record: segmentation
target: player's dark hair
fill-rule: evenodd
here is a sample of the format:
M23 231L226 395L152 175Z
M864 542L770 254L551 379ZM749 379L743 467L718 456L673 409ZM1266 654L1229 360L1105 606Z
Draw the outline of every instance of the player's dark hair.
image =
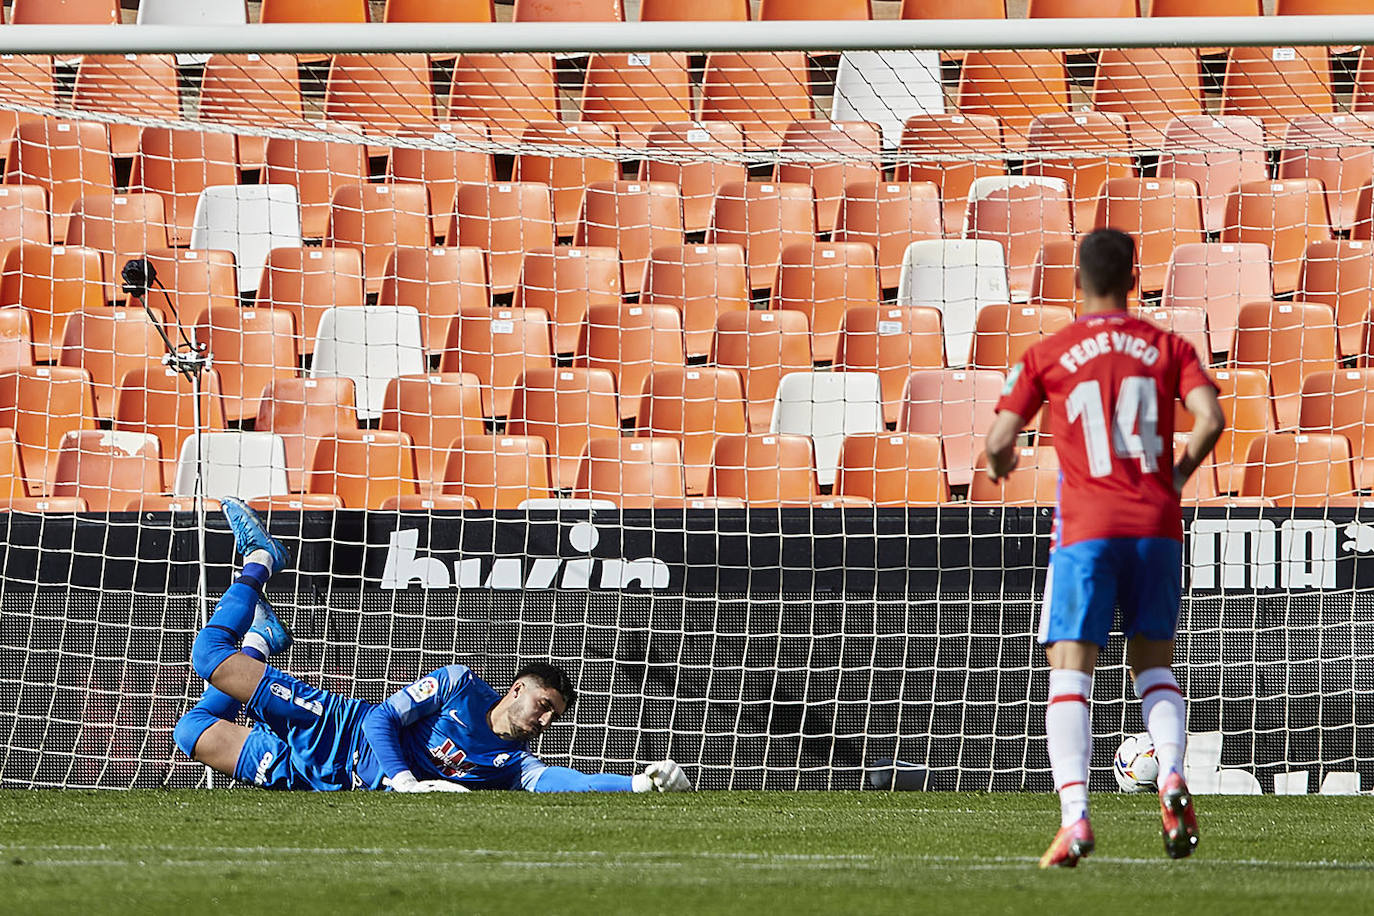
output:
M1134 286L1135 243L1130 236L1116 229L1104 228L1089 233L1082 241L1079 248L1078 265L1079 284L1087 295L1125 298Z
M576 691L571 678L563 669L548 662L527 662L515 675L515 681L528 677L534 680L539 686L557 691L564 698L566 707L570 709L576 700Z

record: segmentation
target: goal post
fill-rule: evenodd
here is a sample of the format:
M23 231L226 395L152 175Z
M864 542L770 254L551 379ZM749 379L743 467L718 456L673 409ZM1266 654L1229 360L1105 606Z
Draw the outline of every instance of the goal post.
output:
M203 688L188 661L205 602L232 581L232 540L212 501L232 494L257 502L297 560L267 591L297 641L280 666L315 684L374 702L442 664L464 662L499 687L530 658L566 665L579 685L579 704L535 749L552 762L622 772L671 756L705 789L1048 789L1043 656L1035 644L1059 466L1043 421L1021 438L1018 476L1003 489L982 474L981 441L1007 374L1029 346L1075 319L1075 241L1096 225L1119 227L1136 237L1141 275L1131 309L1193 341L1221 387L1229 433L1183 498L1186 530L1179 673L1190 700L1190 783L1198 792L1345 792L1374 790L1374 526L1367 503L1374 476L1374 68L1348 47L1374 43L1374 16L1107 20L167 27L0 28L0 358L0 499L0 787L203 786L205 771L172 748L171 727ZM1110 790L1112 750L1142 726L1117 641L1095 679L1093 788Z

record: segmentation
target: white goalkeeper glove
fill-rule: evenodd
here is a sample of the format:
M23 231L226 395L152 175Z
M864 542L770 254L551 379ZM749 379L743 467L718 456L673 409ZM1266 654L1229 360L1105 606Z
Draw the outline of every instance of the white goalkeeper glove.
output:
M397 793L469 792L470 790L456 783L445 780L417 780L409 770L404 770L389 780L390 788Z
M649 765L643 772L632 777L632 788L634 792L642 793L651 791L666 792L689 791L693 787L680 766L670 759Z

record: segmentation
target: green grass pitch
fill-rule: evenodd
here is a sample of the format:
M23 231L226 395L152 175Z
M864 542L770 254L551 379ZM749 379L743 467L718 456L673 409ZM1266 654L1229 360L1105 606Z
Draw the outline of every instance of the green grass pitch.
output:
M232 791L0 791L0 913L174 913L191 916L220 912L288 914L337 913L784 913L1148 913L1166 905L1178 913L1369 913L1374 906L1374 801L1366 797L1200 797L1202 842L1193 859L1174 863L1163 856L1153 796L1095 796L1098 853L1074 870L1037 871L1035 864L1057 825L1057 806L1048 794L704 793L669 796L480 794L401 796L380 793L292 794Z

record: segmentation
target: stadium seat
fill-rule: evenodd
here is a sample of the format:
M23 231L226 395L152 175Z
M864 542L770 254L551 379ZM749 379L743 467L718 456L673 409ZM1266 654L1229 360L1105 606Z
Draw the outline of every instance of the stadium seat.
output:
M529 124L558 120L560 110L551 54L486 54L469 53L457 57L449 90L449 118L454 121L482 123L491 129L494 140L514 141Z
M241 26L249 23L247 3L236 0L139 0L135 24L142 25L198 26ZM178 64L205 64L206 55L178 55Z
M0 498L7 502L14 500L28 501L29 497L24 471L14 431L0 426ZM6 508L18 508L12 506Z
M884 421L894 425L899 416L906 380L915 368L944 368L944 342L939 311L933 308L881 306L851 308L844 313L835 356L835 369L841 371L875 372L879 376L884 406Z
M640 0L640 21L666 21L689 20L722 21L748 21L750 17L750 7L749 0L695 0L691 3L685 4L678 0Z
M53 497L18 497L0 501L0 511L51 514L70 514L90 512L86 500L74 497L57 498Z
M431 240L428 199L425 186L416 184L374 184L344 185L336 190L330 210L324 241L326 247L351 248L361 253L366 293L379 293L385 276L385 266L398 250L427 248Z
M518 22L616 21L624 21L623 0L514 0L513 21Z
M1024 305L989 304L978 309L968 365L975 369L992 369L1006 372L1019 363L1027 350L1036 343L1073 323L1075 315L1073 308L1062 305Z
M966 486L970 484L986 431L990 428L1004 381L1003 373L991 370L944 369L940 370L918 370L910 374L903 396L903 406L898 422L898 431L939 435L943 444L945 465L950 486Z
M343 125L366 134L392 134L407 130L424 131L434 128L436 117L428 56L420 53L400 54L339 54L332 56L326 81L324 106L327 122L332 125Z
M282 247L272 249L263 268L261 279L257 284L256 301L259 306L287 312L293 317L297 353L313 354L321 316L327 308L363 306L366 300L361 253L353 248Z
M526 251L553 248L556 240L550 189L546 185L534 183L491 183L487 184L460 184L453 214L446 237L449 245L479 247L487 253L488 277L493 294L513 293L518 280L520 265Z
M386 498L379 508L384 511L407 511L424 512L474 510L480 508L474 497L436 494L405 494Z
M873 246L876 252L881 289L890 289L899 284L905 252L913 242L941 238L940 191L934 183L922 182L870 182L854 184L845 188L832 238L836 242L862 242Z
M773 289L782 250L791 244L811 242L815 236L815 208L810 187L803 183L728 183L719 190L713 208L711 224L706 237L707 244L739 244L745 248L751 289Z
M1052 446L1021 446L1016 449L1017 464L1014 470L1000 482L993 482L986 474L986 456L980 453L970 485L968 499L969 505L1038 506L1053 506L1058 504L1060 479L1058 457Z
M1264 16L1262 0L1199 0L1151 0L1150 13L1151 17L1206 16Z
M739 498L749 507L776 506L784 502L809 503L816 494L815 472L813 468L811 440L805 436L754 433L738 435L723 435L718 438L712 453L712 463L706 495Z
M340 376L354 379L358 420L365 421L380 417L384 408L387 385L392 378L425 372L426 364L418 310L403 306L356 306L327 308L320 317L317 341L309 374L315 378Z
M1280 295L1297 290L1303 254L1312 242L1332 238L1322 183L1314 178L1293 180L1242 182L1228 196L1225 227L1222 232L1222 242L1265 244L1270 251L1274 292Z
M0 375L0 426L14 431L30 496L50 495L59 447L67 432L97 429L97 415L90 373L78 367L37 366L20 368Z
M201 121L255 128L301 126L305 121L297 60L293 55L212 55L206 63L202 79L197 116ZM260 170L266 167L267 136L242 134L238 138L239 163L244 170Z
M1138 0L1110 0L1104 3L1096 3L1091 0L1029 0L1026 18L1090 18L1094 17L1133 18L1140 15Z
M387 0L383 16L384 22L497 22L494 0Z
M288 474L291 490L297 492L305 489L306 474L314 465L315 452L320 441L341 431L356 430L358 425L355 404L355 386L351 378L278 378L269 383L261 399L255 425L255 431L276 433L282 438L286 451Z
M450 448L456 439L485 435L481 382L472 374L433 374L405 375L390 379L386 386L380 429L406 433L411 439L420 494L427 496L442 491Z
M162 195L168 220L168 233L171 244L181 246L189 243L200 195L207 186L232 185L238 183L239 165L234 135L162 128L144 127L134 159L129 185L132 191Z
M162 459L162 476L164 480L173 480L183 443L197 431L194 387L189 379L169 367L159 366L132 370L123 376L116 393L112 417L115 430L150 434L158 438ZM217 372L212 368L201 374L200 381L200 430L225 430L225 418L222 406Z
M227 421L236 422L255 417L265 390L275 380L295 377L297 373L294 327L292 315L284 310L265 308L241 308L233 304L213 307L200 313L195 332L195 341L205 344L213 357L213 364L219 375L224 414Z
M957 91L957 105L960 113L968 115L989 115L999 119L1003 129L1003 140L1008 150L1023 151L1028 147L1030 123L1038 116L1066 112L1069 108L1069 93L1063 58L1059 52L1044 50L993 50L969 52L965 55Z
M443 494L473 498L481 509L514 509L528 499L546 499L550 497L549 463L546 442L538 436L471 436L454 443L449 455L444 477Z
M812 364L809 333L805 315L792 311L731 311L718 316L710 363L718 367L738 370L743 381L749 430L758 432L767 428L780 381L787 373L810 371Z
M639 164L638 178L643 181L672 183L679 188L682 203L683 227L686 232L704 232L709 226L712 207L717 191L727 183L748 181L748 170L744 160L744 136L739 127L723 120L697 123L660 125L650 129L644 138L646 154ZM656 153L664 158L654 158Z
M457 313L450 325L440 369L446 373L469 372L477 376L483 387L483 410L488 417L503 417L509 415L512 399L520 377L524 372L553 367L554 361L551 346L551 330L548 313L538 309L498 309L474 308Z
M216 186L208 188L202 193L195 212L190 248L200 250L228 250L233 252L238 268L238 287L243 294L256 291L270 252L276 248L294 248L302 245L297 189L290 185L255 185L251 186Z
M109 419L112 415L116 387L127 372L137 369L159 367L166 349L154 321L142 307L100 307L71 313L68 318L58 365L85 368L90 374L94 388L97 416ZM160 312L154 311L155 319L162 320Z
M760 0L758 15L759 21L772 20L869 20L873 18L871 0Z
M371 21L368 0L262 0L259 15L259 22L266 23L353 22L358 23Z
M846 436L842 444L834 490L837 495L865 498L880 506L938 505L948 501L939 436L905 433L877 432Z
M743 130L747 147L753 149L776 149L787 126L793 122L813 118L813 104L808 81L808 67L805 52L714 52L707 55L699 105L700 121L731 121Z
M1296 117L1334 113L1334 107L1327 47L1235 47L1228 50L1220 113L1260 118L1271 138L1277 142Z
M146 296L152 303L163 305L167 301L162 294L164 289L185 324L190 324L207 308L224 305L237 306L240 302L237 286L237 273L232 252L220 250L197 250L169 247L149 250L144 258L156 273L158 282Z
M589 439L619 436L619 425L614 376L607 370L582 368L545 368L526 371L517 384L512 401L506 431L511 436L541 436L549 445L552 486L557 489L569 489L574 486L582 453Z
M1335 231L1346 232L1355 226L1360 189L1370 184L1374 174L1374 115L1331 114L1298 117L1293 119L1284 135L1284 147L1280 152L1276 175L1278 179L1313 178L1322 181L1332 226Z
M1271 300L1273 296L1268 249L1262 244L1205 243L1180 245L1172 254L1167 270L1161 304L1168 309L1189 306L1205 308L1213 351L1230 352L1240 308L1246 303Z
M1208 331L1206 310L1199 306L1175 306L1171 307L1140 307L1131 309L1130 314L1182 337L1194 346L1204 367L1211 363L1211 353L1220 348L1212 340Z
M1298 290L1294 297L1300 301L1320 303L1332 308L1336 317L1340 354L1344 357L1356 357L1364 352L1366 327L1374 300L1374 247L1368 240L1317 241L1309 245L1303 257Z
M82 196L114 193L113 164L104 124L46 118L19 124L5 160L5 185L37 185L48 193L48 209L51 214L51 239L65 239L68 216L74 203Z
M686 496L680 442L672 437L643 437L627 438L590 438L581 458L573 494L576 499L609 500L622 509L649 508L661 500L683 500Z
M881 432L885 429L880 381L876 373L848 371L844 372L795 372L784 376L780 381L769 428L772 433L809 436L813 444L817 481L824 488L834 483L844 437L853 434Z
M1355 496L1350 441L1343 435L1325 435L1309 433L1266 433L1250 443L1239 496L1273 499L1279 506L1324 506L1336 499Z
M89 512L123 511L127 505L145 495L156 495L164 492L158 440L155 436L134 432L98 430L70 431L63 438L58 452L52 495L60 498L73 497L85 500Z
M898 152L920 155L919 160L909 162L899 161L894 170L894 178L899 182L930 182L936 184L943 215L944 234L955 237L963 231L968 189L976 178L1004 176L1006 171L1002 156L1001 127L996 118L986 115L944 114L915 115L905 122ZM974 153L988 153L986 158L970 159Z
M69 314L83 309L103 307L105 302L102 280L102 262L99 252L84 248L38 244L24 244L9 249L0 272L0 309L23 308L30 316L35 361L49 362L58 358Z
M36 108L58 108L57 86L54 77L54 64L52 58L46 55L4 55L0 60L0 88L11 103ZM41 116L17 110L0 111L0 152L7 153L19 123L41 120Z
M1267 174L1264 131L1262 123L1257 118L1197 115L1176 117L1168 121L1164 129L1157 174L1160 179L1190 179L1197 183L1202 202L1204 229L1209 233L1219 233L1227 226L1226 209L1228 195L1240 182L1264 180Z
M418 484L410 439L405 433L383 430L362 429L349 431L343 430L319 440L308 479L308 493L336 494L342 500L344 508L380 509L388 499L418 494Z
M126 261L141 257L151 250L166 248L169 244L167 219L163 198L157 194L98 194L81 196L72 204L63 244L98 250L103 257L107 300L123 299L118 278Z
M180 119L180 98L175 60L172 55L89 55L82 58L78 67L71 105L77 110L109 115L174 121ZM132 157L137 150L141 128L135 124L112 122L107 125L111 154L118 159Z
M810 327L813 361L826 363L833 362L844 317L851 308L876 307L879 302L878 274L872 247L861 243L832 242L791 245L784 249L771 304L771 308L794 310L805 314Z
M1304 380L1300 398L1298 432L1336 435L1345 437L1351 445L1356 488L1363 490L1374 488L1374 369L1364 368L1315 373Z
M1263 370L1220 368L1209 372L1219 389L1218 399L1227 422L1213 454L1220 493L1233 493L1239 490L1250 442L1276 428L1269 378ZM1191 429L1191 416L1181 410L1178 415L1184 420L1179 429Z
M1163 147L1165 125L1173 118L1201 116L1205 114L1200 64L1197 50L1189 48L1103 49L1098 56L1092 92L1092 103L1094 111L1124 116L1133 148L1154 150ZM1153 3L1151 15L1160 15L1152 10L1160 4Z
M1179 245L1205 243L1200 196L1196 184L1190 180L1171 180L1152 178L1116 178L1106 181L1097 200L1092 224L1096 228L1112 227L1131 235L1136 241L1136 260L1139 272L1139 290L1156 293L1164 288L1171 256Z
M613 182L620 176L619 163L609 155L596 156L597 149L612 149L617 145L616 132L613 126L591 123L562 124L552 123L530 125L521 134L522 151L516 155L513 178L516 182L545 184L550 188L555 226L558 236L571 236L576 229L580 209L589 185L594 182ZM549 155L543 152L523 152L525 147L557 147L559 155Z
M249 501L250 507L259 512L265 513L270 521L272 511L288 512L315 511L331 511L344 508L342 500L335 494L319 494L293 493L288 495L278 496L259 497Z
M298 191L301 235L311 239L323 238L326 234L331 206L335 195L342 186L364 184L368 181L367 149L364 145L353 142L302 140L273 137L267 143L265 155L266 164L263 179L267 185L290 185Z
M898 17L902 19L1007 19L1006 0L945 0L903 0Z
M1027 147L1027 159L1022 168L1022 175L1060 178L1066 182L1073 204L1073 225L1085 227L1091 224L1103 185L1109 180L1134 178L1136 171L1133 158L1128 154L1130 142L1125 119L1120 115L1097 112L1040 114L1030 123Z
M607 125L616 129L620 146L639 148L644 146L648 135L661 125L687 125L692 117L692 99L688 68L688 55L681 53L636 53L632 54L594 54L588 60L580 108L583 123Z
M7 257L9 252L27 243L48 244L51 240L46 191L42 187L34 185L0 185L0 261Z
M57 2L50 0L12 0L8 23L18 25L48 24L55 25L98 24L119 24L121 20L119 0L64 0Z
M676 187L665 182L613 181L597 181L588 185L576 228L575 244L582 246L618 248L621 257L623 290L626 295L639 294L645 268L651 252L657 247L683 244L680 196Z
M1081 294L1077 281L1077 269L1078 245L1076 241L1062 240L1046 243L1037 255L1032 267L1031 280L1028 301L1031 305L1056 305L1067 306L1077 311ZM1138 289L1128 292L1128 303L1138 300Z
M1244 305L1239 312L1232 357L1234 367L1262 369L1269 375L1279 430L1294 428L1298 418L1299 397L1303 380L1312 373L1334 371L1337 367L1337 341L1333 310L1327 305L1297 302L1257 302Z
M781 183L793 182L810 186L815 204L817 233L829 233L834 230L846 187L853 184L878 182L882 177L881 161L882 137L877 125L860 121L843 122L824 120L797 121L784 129L773 179ZM816 154L816 162L808 161L807 154Z
M638 416L638 436L676 439L680 442L686 489L689 494L703 493L707 485L712 447L719 436L746 433L745 400L739 373L731 368L695 367L656 368L645 378Z
M619 306L621 302L621 265L618 251L613 247L561 247L530 251L525 254L513 302L514 308L540 308L552 318L553 353L563 355L575 353L588 309L593 306Z
M595 370L609 370L615 378L620 398L620 417L626 421L633 421L637 416L645 377L654 369L684 367L685 359L680 313L670 306L624 305L594 305L588 308L579 338L574 366Z
M944 115L945 103L941 80L939 53L934 51L896 50L892 51L848 51L841 54L830 115L831 120L837 122L870 122L880 129L884 149L893 149L899 145L908 118L926 115Z
M1368 4L1363 0L1276 0L1274 15L1336 15L1367 14L1369 10Z
M682 314L687 357L709 356L717 319L723 313L750 309L750 293L743 246L737 245L672 245L653 248L645 267L639 301L647 305L673 305Z
M2 309L0 313L0 372L7 372L23 367L31 367L34 363L34 352L30 317L27 312L21 309Z
M1034 259L1045 243L1072 239L1072 200L1067 183L1060 178L978 178L970 188L964 238L971 240L986 240L998 243L1004 251L1013 300L1027 298Z
M970 351L977 312L986 304L1011 302L1006 265L1001 244L991 240L932 240L913 242L905 253L896 302L901 307L921 306L933 308L941 312L945 338L945 359L949 366L964 366Z
M391 149L388 159L387 181L396 184L418 184L427 188L431 230L434 238L442 240L446 238L459 184L464 182L480 184L493 181L495 173L492 153L461 147L462 144L484 144L489 142L489 132L485 124L444 123L427 135L430 140L442 144L442 148L396 146Z
M486 275L485 253L479 248L420 247L416 248L399 248L390 255L384 269L378 304L385 306L408 306L416 309L421 317L425 349L431 355L441 353L445 348L450 322L463 308L487 308L490 298Z

